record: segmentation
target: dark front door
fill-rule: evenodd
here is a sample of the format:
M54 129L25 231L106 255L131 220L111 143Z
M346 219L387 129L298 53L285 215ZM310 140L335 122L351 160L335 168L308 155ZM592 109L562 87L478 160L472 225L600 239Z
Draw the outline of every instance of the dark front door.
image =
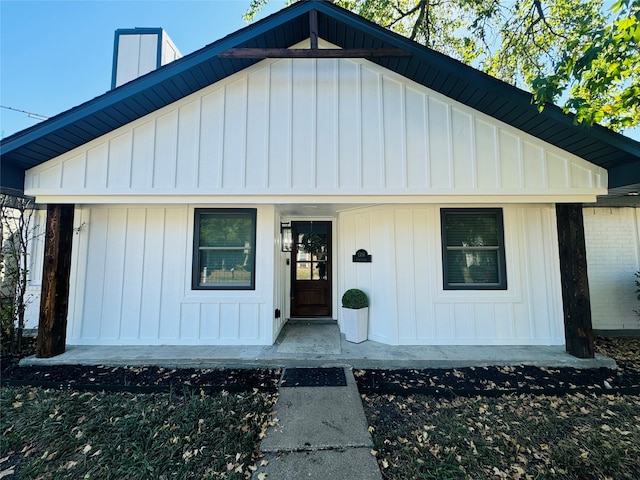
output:
M291 317L332 317L331 284L331 222L327 221L293 221L292 225L293 247L292 251L291 312Z

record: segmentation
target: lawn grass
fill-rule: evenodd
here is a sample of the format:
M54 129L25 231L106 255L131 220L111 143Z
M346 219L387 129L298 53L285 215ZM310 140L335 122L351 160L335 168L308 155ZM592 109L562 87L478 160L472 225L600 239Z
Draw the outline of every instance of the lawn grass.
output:
M373 394L361 395L374 442L374 450L384 478L388 480L425 479L449 480L456 479L522 479L611 480L640 479L640 396L574 393L558 396L529 394L443 398L416 394L404 396ZM640 364L640 339L598 339L595 344L599 352L615 358L621 368L638 371Z
M143 394L63 391L25 387L21 388L2 388L0 430L0 479L14 471L14 478L29 479L148 479L174 479L211 478L242 479L249 478L259 457L259 442L269 421L276 395L257 392L238 394L223 393L212 395L190 391L170 394Z
M383 476L387 479L584 479L640 479L640 400L638 396L589 395L573 394L564 396L516 395L493 398L482 397L445 399L421 395L402 397L390 395L364 395L363 400Z

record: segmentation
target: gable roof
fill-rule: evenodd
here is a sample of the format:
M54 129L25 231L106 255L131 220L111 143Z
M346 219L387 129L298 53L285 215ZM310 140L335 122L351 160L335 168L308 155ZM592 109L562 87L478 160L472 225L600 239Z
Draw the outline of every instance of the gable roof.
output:
M318 36L344 49L403 49L409 56L374 57L369 60L414 81L567 151L608 170L610 193L620 194L640 189L640 143L598 125L589 128L573 124L573 116L552 105L539 112L536 106L531 104L531 94L390 31L327 1L311 0L296 3L270 16L225 37L195 52L34 126L3 139L0 143L0 158L2 170L0 185L2 191L22 191L25 170L45 162L250 66L261 59L237 58L224 58L217 56L231 48L287 48L310 37L309 11L317 10Z

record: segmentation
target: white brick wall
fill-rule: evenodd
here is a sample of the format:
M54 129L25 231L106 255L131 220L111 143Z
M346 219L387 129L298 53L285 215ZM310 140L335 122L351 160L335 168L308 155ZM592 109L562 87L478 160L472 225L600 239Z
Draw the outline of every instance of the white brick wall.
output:
M596 208L590 207L583 210L588 267L588 272L593 324L594 329L606 330L617 329L623 330L632 329L640 329L640 317L633 310L640 310L640 301L636 300L635 272L640 270L640 207L616 207Z

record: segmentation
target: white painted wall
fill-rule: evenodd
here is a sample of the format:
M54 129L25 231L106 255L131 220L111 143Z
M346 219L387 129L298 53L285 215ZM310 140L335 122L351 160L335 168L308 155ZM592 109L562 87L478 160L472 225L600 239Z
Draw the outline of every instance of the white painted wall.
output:
M283 220L282 216L278 214L275 217L274 230L276 234L275 240L273 245L274 268L274 289L273 293L274 309L280 309L280 318L274 318L273 333L273 343L276 340L289 315L290 289L290 280L291 266L286 263L291 254L281 251L281 242L280 225Z
M115 88L155 70L159 67L158 60L160 60L160 66L167 64L181 57L181 54L166 32L160 30L156 33L127 33L123 32L117 35L117 56L115 60ZM160 59L158 59L158 52L160 48Z
M168 32L163 31L162 34L161 59L161 67L169 63L182 57L181 53L167 33Z
M274 310L286 302L286 274L274 264L283 257L274 241L278 234L276 207L306 203L379 204L371 209L340 213L335 246L339 252L334 271L340 280L335 305L346 287L359 286L372 295L370 339L392 344L559 344L563 341L554 202L587 202L606 192L607 171L362 59L284 59L267 60L28 171L24 191L41 202L76 203L77 208L68 339L69 344L271 344L283 321L273 321ZM504 206L509 284L507 292L442 292L438 206L480 204ZM258 274L255 292L190 292L193 207L211 205L235 205L258 207ZM351 264L351 254L364 247L374 256L373 264Z
M80 207L76 209L74 221L78 232L74 239L67 344L172 344L176 345L205 344L271 344L273 340L273 270L274 208L262 205L257 211L256 289L239 291L191 291L193 209L209 205L111 205Z
M640 207L589 207L583 209L588 266L588 272L593 328L601 330L640 330L640 317L633 310L640 310L640 303L637 299L634 273L640 270Z
M190 291L193 224L193 208L203 205L112 205L80 207L76 211L76 226L79 230L74 242L68 333L68 344L272 344L286 317L286 291L288 268L279 262L285 260L276 241L278 222L273 206L259 206L258 211L256 291ZM341 212L336 226L335 259L338 267L336 304L345 288L360 287L369 294L371 301L369 339L388 344L462 344L477 345L564 344L554 207L550 205L503 205L508 284L507 291L444 291L442 287L439 205L388 205ZM354 264L350 258L358 248L365 248L374 256L371 264ZM276 307L282 309L283 317L276 321L272 315Z
M158 34L124 34L118 36L118 49L116 61L116 87L128 82L157 69L158 51L158 43L161 41Z
M396 204L342 212L339 219L340 292L353 287L362 288L370 298L370 316L369 339L388 344L461 345L564 345L562 302L554 205L502 205L504 218L508 289L504 291L444 291L442 284L442 262L439 206L427 205L400 206ZM360 247L372 254L372 263L353 263L351 257Z
M545 205L503 205L508 276L508 291L458 292L442 290L439 205L383 205L341 212L335 230L335 316L339 317L339 299L343 290L356 286L366 291L372 300L370 338L388 344L563 344L562 306L558 275L554 206ZM272 207L259 207L259 245L270 244L269 238L276 238L272 250L259 248L256 292L191 292L189 286L194 205L121 205L79 207L76 211L72 286L68 343L177 343L181 344L272 343L287 317L289 274L278 240L280 218L272 215ZM584 217L593 323L595 329L610 330L640 329L640 319L632 310L640 308L635 298L634 272L640 270L640 208L584 208ZM38 210L35 217L36 235L30 253L30 280L26 328L37 328L41 282L45 210ZM373 256L372 264L354 264L350 258L358 248L366 248ZM274 308L282 309L281 320L270 320ZM275 258L272 273L269 259Z
M450 201L436 196L462 199L508 196L540 202L569 201L595 201L595 195L606 193L607 171L365 60L335 59L281 59L264 61L26 172L26 193L47 200L60 195L78 202L93 203L98 196L192 195L272 196L277 195L372 195L427 196L437 202Z

